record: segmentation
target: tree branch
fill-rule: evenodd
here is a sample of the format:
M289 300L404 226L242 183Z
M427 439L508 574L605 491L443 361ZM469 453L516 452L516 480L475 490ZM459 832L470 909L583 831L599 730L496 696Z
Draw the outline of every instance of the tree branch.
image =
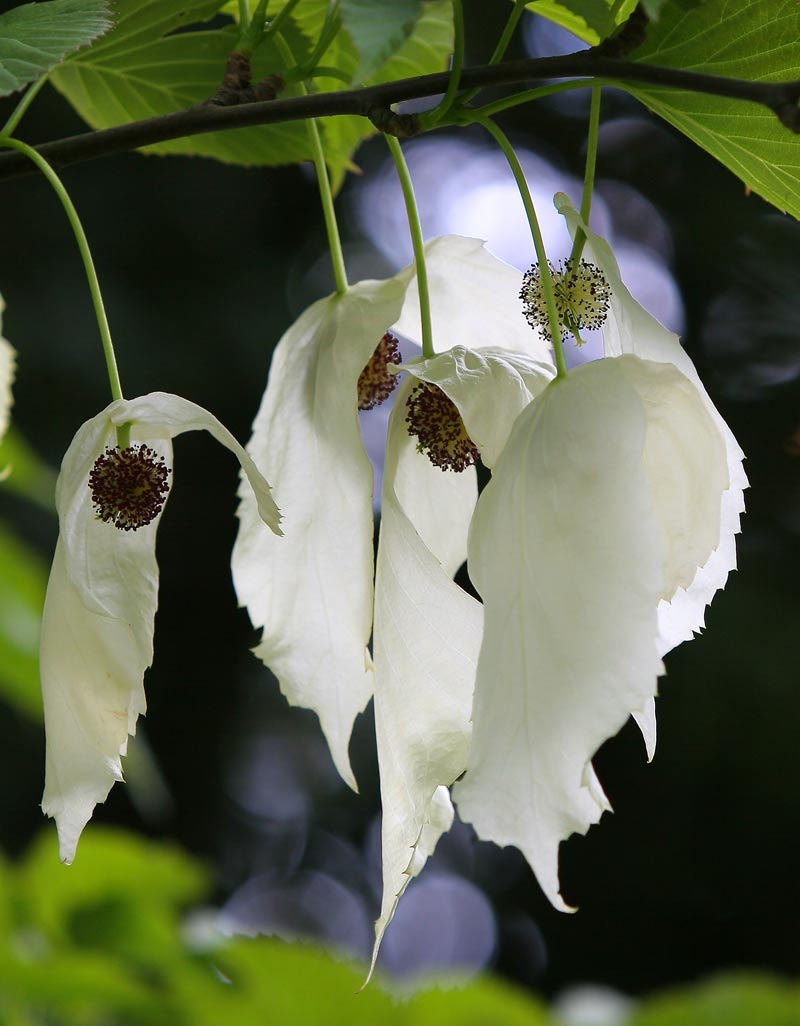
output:
M379 119L392 104L442 94L448 85L448 72L411 78L364 88L225 106L202 103L180 111L103 130L93 131L40 145L36 150L56 167L99 158L174 139L223 130L330 116L355 115ZM566 78L601 79L606 82L636 82L704 93L762 104L772 110L789 130L800 134L800 82L778 83L754 82L607 58L590 49L565 56L526 59L465 69L460 80L461 89L521 85L537 79ZM36 172L20 153L10 152L0 153L0 180Z

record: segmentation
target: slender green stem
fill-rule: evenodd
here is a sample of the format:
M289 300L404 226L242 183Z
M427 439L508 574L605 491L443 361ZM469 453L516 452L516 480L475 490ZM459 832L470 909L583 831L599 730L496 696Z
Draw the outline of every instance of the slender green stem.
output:
M111 393L114 400L124 399L109 327L96 271L86 236L75 208L65 188L54 170L36 150L21 141L6 137L0 137L0 147L13 149L25 155L41 172L53 189L61 203L74 233L86 275L103 347Z
M319 78L331 78L349 84L352 80L352 75L332 66L317 64L313 68L301 67L296 68L286 74L284 77L286 84L291 84L303 80Z
M496 64L503 58L521 17L525 10L526 6L527 0L515 0L514 6L510 14L503 32L493 53L488 64Z
M240 31L244 31L248 28L250 21L250 16L248 0L238 0L238 5L239 23Z
M445 93L442 99L434 109L425 113L420 116L420 123L424 130L431 129L441 121L454 105L459 87L463 68L465 41L463 10L461 0L452 0L454 29L454 47L450 75Z
M273 35L279 32L283 23L290 15L299 2L299 0L287 0L286 4L281 9L270 23L265 31L265 35Z
M626 0L614 0L611 6L609 13L611 18L615 20L620 11L625 4Z
M513 36L519 21L525 9L527 0L515 0L514 5L505 26L500 38L488 63L492 65L499 63L503 58ZM481 89L475 88L470 90L461 96L459 105L462 107L469 103L473 97L479 93Z
M458 120L459 124L469 123L472 119L473 113L481 117L493 118L498 114L515 107L553 95L576 90L589 88L592 83L583 80L560 82L523 91L485 105L473 111L467 110L458 112L462 115Z
M595 178L600 116L601 98L602 88L594 85L592 89L587 142L587 150L580 213L584 224L588 225L591 212ZM586 240L583 230L578 230L573 241L573 245L570 258L573 262L572 266L575 268L581 256Z
M555 294L543 238L528 185L522 168L510 142L501 129L489 119L477 118L476 120L492 135L506 157L515 180L527 215L537 259L542 287L548 314L548 321L553 344L557 376L562 377L566 375L567 369L561 339L561 327L556 305Z
M336 291L340 296L348 290L348 282L330 182L317 120L310 118L306 123L326 230ZM276 34L274 40L288 66L293 64L294 58L288 45L280 34ZM307 88L303 82L297 82L297 88L301 95L307 95Z
M395 164L404 199L412 244L417 278L420 309L422 353L425 358L432 358L434 354L429 288L425 257L423 236L419 214L410 173L398 139L386 133L384 136Z
M29 86L0 132L0 136L11 136L14 132L28 108L48 79L46 73Z
M330 182L322 144L316 118L307 121L307 129L311 146L328 241L336 290L340 294L344 294L348 288L348 282Z
M312 73L330 47L341 27L339 16L339 5L338 0L334 0L329 4L326 14L325 20L315 47L308 59L296 69L307 76Z

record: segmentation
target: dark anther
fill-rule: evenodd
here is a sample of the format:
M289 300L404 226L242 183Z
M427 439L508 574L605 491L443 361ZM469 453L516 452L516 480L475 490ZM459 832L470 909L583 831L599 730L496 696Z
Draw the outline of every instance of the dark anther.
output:
M142 444L123 448L108 448L95 460L88 482L98 519L107 522L124 531L135 530L150 523L162 510L168 490L168 478L170 471L162 457L146 445Z
M421 382L408 397L406 422L409 434L418 437L418 451L427 455L431 462L442 470L462 471L476 462L479 457L479 451L468 435L457 407L440 388L427 382Z
M398 365L401 361L397 338L387 331L381 338L373 354L361 372L357 383L358 405L359 410L369 410L383 403L394 390L399 378L390 372L389 365Z

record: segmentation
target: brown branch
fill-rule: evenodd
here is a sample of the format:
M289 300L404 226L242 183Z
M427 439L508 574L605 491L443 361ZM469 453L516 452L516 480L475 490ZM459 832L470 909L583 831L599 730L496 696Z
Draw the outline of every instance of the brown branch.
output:
M204 103L172 113L38 145L38 152L57 168L132 150L170 140L218 131L329 116L358 115L381 121L381 112L402 101L434 96L446 90L450 74L440 73L355 89L226 106ZM493 86L517 86L539 79L566 78L597 78L609 83L635 82L704 93L766 105L791 132L800 133L800 82L762 83L616 60L590 50L562 56L521 60L463 70L460 83L463 90ZM16 152L0 152L0 178L9 178L36 172L23 155Z

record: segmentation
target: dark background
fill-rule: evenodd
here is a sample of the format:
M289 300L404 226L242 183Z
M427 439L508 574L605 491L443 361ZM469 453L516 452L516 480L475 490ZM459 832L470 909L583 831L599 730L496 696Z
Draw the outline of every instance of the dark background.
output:
M563 892L581 911L569 917L551 909L520 857L475 842L465 827L443 842L426 875L469 883L468 901L489 901L491 966L547 994L578 980L602 981L634 994L731 966L760 966L791 974L800 970L796 932L800 906L800 776L796 756L800 702L796 682L800 508L798 341L800 249L797 225L751 195L730 174L628 98L614 92L604 106L604 118L627 128L602 135L598 174L633 185L659 209L673 231L673 268L687 311L686 345L715 401L747 453L750 482L737 572L707 614L708 632L670 654L658 704L660 746L650 767L632 723L600 751L596 767L616 810L587 836L562 845ZM141 728L166 791L160 796L131 765L128 787L116 786L94 820L176 840L214 866L218 901L241 926L320 936L363 954L364 927L377 912L375 845L378 788L369 712L358 724L352 750L362 795L351 795L332 772L312 714L287 708L272 678L247 651L257 640L233 595L228 564L235 528L236 462L209 438L193 435L177 439L173 492L157 538L162 581L154 666L146 678L149 712ZM306 271L326 252L314 177L296 168L245 170L198 159L145 157L130 154L67 169L63 175L90 239L104 290L126 394L172 390L209 408L244 442L261 396L271 349L299 310L320 292ZM0 182L0 289L5 299L4 332L19 351L14 422L46 460L56 467L78 425L109 402L103 362L83 271L65 217L43 180ZM39 811L44 751L41 729L4 706L0 716L0 846L19 855L44 824ZM585 121L543 106L516 110L502 122L518 142L556 156L563 167L581 175ZM46 89L26 117L19 137L35 142L80 131L83 126L58 95ZM48 559L57 536L55 518L5 496L0 509ZM507 7L467 2L468 37L478 43L498 37ZM362 184L352 177L340 200L344 238L359 242L347 197ZM389 969L409 972L419 965L390 945ZM364 167L384 156L377 141L357 155ZM329 889L314 912L307 897L323 877ZM493 44L471 47L470 60L484 60Z

